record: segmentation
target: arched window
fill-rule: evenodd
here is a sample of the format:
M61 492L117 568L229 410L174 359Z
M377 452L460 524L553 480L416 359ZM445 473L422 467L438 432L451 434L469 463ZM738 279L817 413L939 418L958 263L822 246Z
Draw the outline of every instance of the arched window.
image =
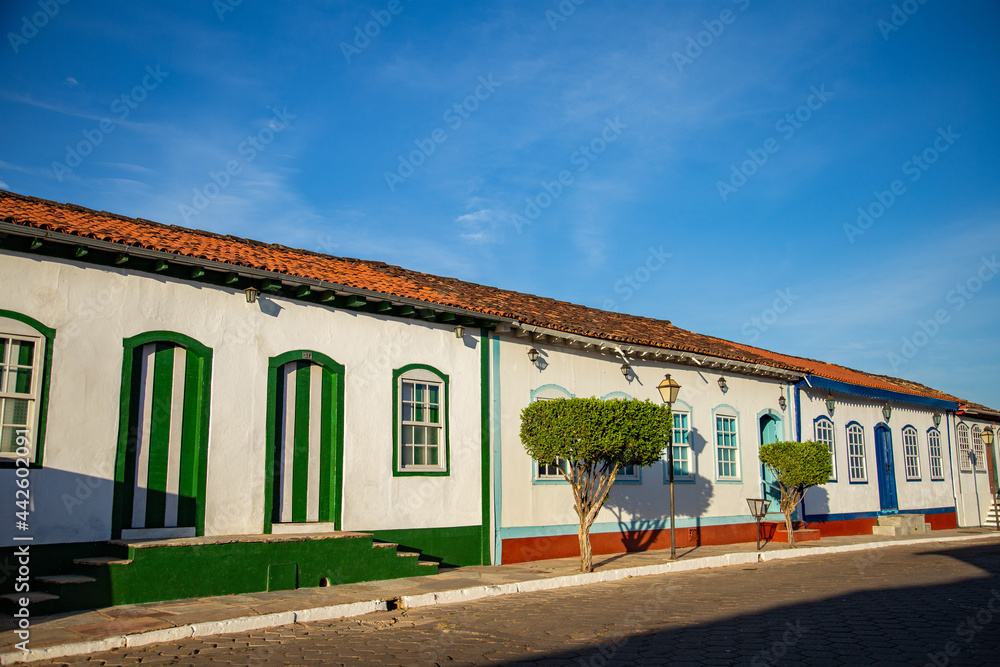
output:
M717 481L740 481L740 466L738 428L738 418L734 410L728 406L721 406L713 411L715 424L716 454L717 459L716 472Z
M0 310L0 461L9 461L17 458L26 459L30 462L40 462L41 444L44 434L46 392L54 331L27 317L11 311Z
M553 464L544 464L537 461L533 461L535 481L548 482L566 482L561 470L568 470L568 464L563 458L557 458ZM562 398L573 398L573 394L558 385L548 384L531 391L531 402L538 401L554 400Z
M830 453L832 469L830 481L837 481L837 462L835 446L833 422L829 418L823 417L818 417L814 423L815 441L821 443L826 444Z
M931 480L944 480L943 467L943 462L940 433L937 429L929 429L928 434L929 462Z
M960 469L963 472L972 472L972 467L970 452L970 444L969 427L963 423L959 423L957 427L957 436L959 457Z
M681 401L676 401L672 407L673 425L672 441L673 445L674 473L675 481L693 481L694 475L691 454L690 429L691 409L687 404ZM669 472L666 467L668 454L664 453L664 462L665 480L669 478Z
M847 438L849 465L849 482L867 482L866 459L864 439L864 432L860 425L855 422L847 426Z
M972 429L972 445L976 460L975 463L975 469L979 472L985 472L987 469L987 463L985 446L981 436L983 431L979 425L975 425Z
M905 426L902 432L903 439L906 479L912 481L918 481L920 478L919 454L916 429L911 426Z
M412 364L394 371L397 418L396 465L394 475L448 475L448 376L430 366L419 364Z

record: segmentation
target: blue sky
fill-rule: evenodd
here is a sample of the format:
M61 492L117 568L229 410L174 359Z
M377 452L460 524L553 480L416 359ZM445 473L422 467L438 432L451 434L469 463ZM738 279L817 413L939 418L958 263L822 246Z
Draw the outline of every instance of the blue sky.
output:
M1000 409L1000 187L999 6L994 2L765 3L751 0L694 3L602 2L277 2L222 0L160 2L6 1L0 13L4 36L0 60L0 187L21 193L156 220L348 256L380 260L423 271L663 319L702 333L914 380Z

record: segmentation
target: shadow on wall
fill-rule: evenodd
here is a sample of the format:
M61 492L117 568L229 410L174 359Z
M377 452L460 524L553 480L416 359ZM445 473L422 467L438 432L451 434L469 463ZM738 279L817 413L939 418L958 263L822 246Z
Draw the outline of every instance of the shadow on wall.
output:
M802 518L806 518L812 515L827 515L831 514L829 502L830 497L829 493L824 486L818 486L810 488L806 491L803 497L803 501L800 505L801 512L800 513Z
M664 464L658 463L643 470L644 480L643 485L619 485L613 486L605 506L616 516L625 550L630 552L648 550L658 537L657 530L668 527L669 515L669 485L662 481ZM703 515L707 510L715 490L710 480L696 474L693 482L675 483L676 517L697 518Z

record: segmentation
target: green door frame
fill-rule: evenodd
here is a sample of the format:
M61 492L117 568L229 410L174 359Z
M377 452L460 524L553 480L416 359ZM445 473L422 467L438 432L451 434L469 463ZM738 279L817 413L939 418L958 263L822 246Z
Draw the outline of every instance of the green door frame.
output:
M185 413L188 417L183 426L183 437L195 450L183 454L182 465L195 481L195 511L194 526L199 537L204 534L210 404L212 349L186 335L168 331L150 331L124 340L118 438L114 479L111 539L120 539L127 522L127 514L130 509L134 483L130 485L131 473L135 465L135 438L130 436L130 427L138 415L139 399L134 390L133 377L135 354L143 346L150 343L169 343L185 348L190 357L186 371L188 381L196 390L185 395Z
M321 420L336 432L333 441L332 459L333 473L329 497L320 499L321 504L329 507L335 530L341 530L343 503L344 404L345 378L344 366L326 355L310 350L295 350L270 358L268 364L264 507L263 534L272 534L276 478L280 472L280 463L276 430L278 405L277 387L279 370L289 362L303 361L317 364L331 372L335 383L336 406L324 406Z

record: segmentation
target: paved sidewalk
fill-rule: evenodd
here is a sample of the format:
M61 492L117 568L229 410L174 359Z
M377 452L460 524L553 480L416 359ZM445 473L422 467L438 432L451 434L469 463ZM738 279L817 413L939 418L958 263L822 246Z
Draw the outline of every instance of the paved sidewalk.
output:
M909 537L867 536L829 537L817 542L807 542L792 550L784 544L767 544L758 554L753 543L679 548L677 561L670 562L668 550L594 556L595 572L579 574L577 557L503 566L478 566L449 569L435 575L328 587L224 596L123 606L32 619L29 654L13 649L17 640L9 615L0 621L0 665L33 661L202 636L280 626L295 623L349 617L397 607L409 608L474 600L483 597L544 590L657 574L857 550L860 564L878 557L865 551L900 543L924 543L965 540L1000 540L1000 534L988 529L957 529Z

